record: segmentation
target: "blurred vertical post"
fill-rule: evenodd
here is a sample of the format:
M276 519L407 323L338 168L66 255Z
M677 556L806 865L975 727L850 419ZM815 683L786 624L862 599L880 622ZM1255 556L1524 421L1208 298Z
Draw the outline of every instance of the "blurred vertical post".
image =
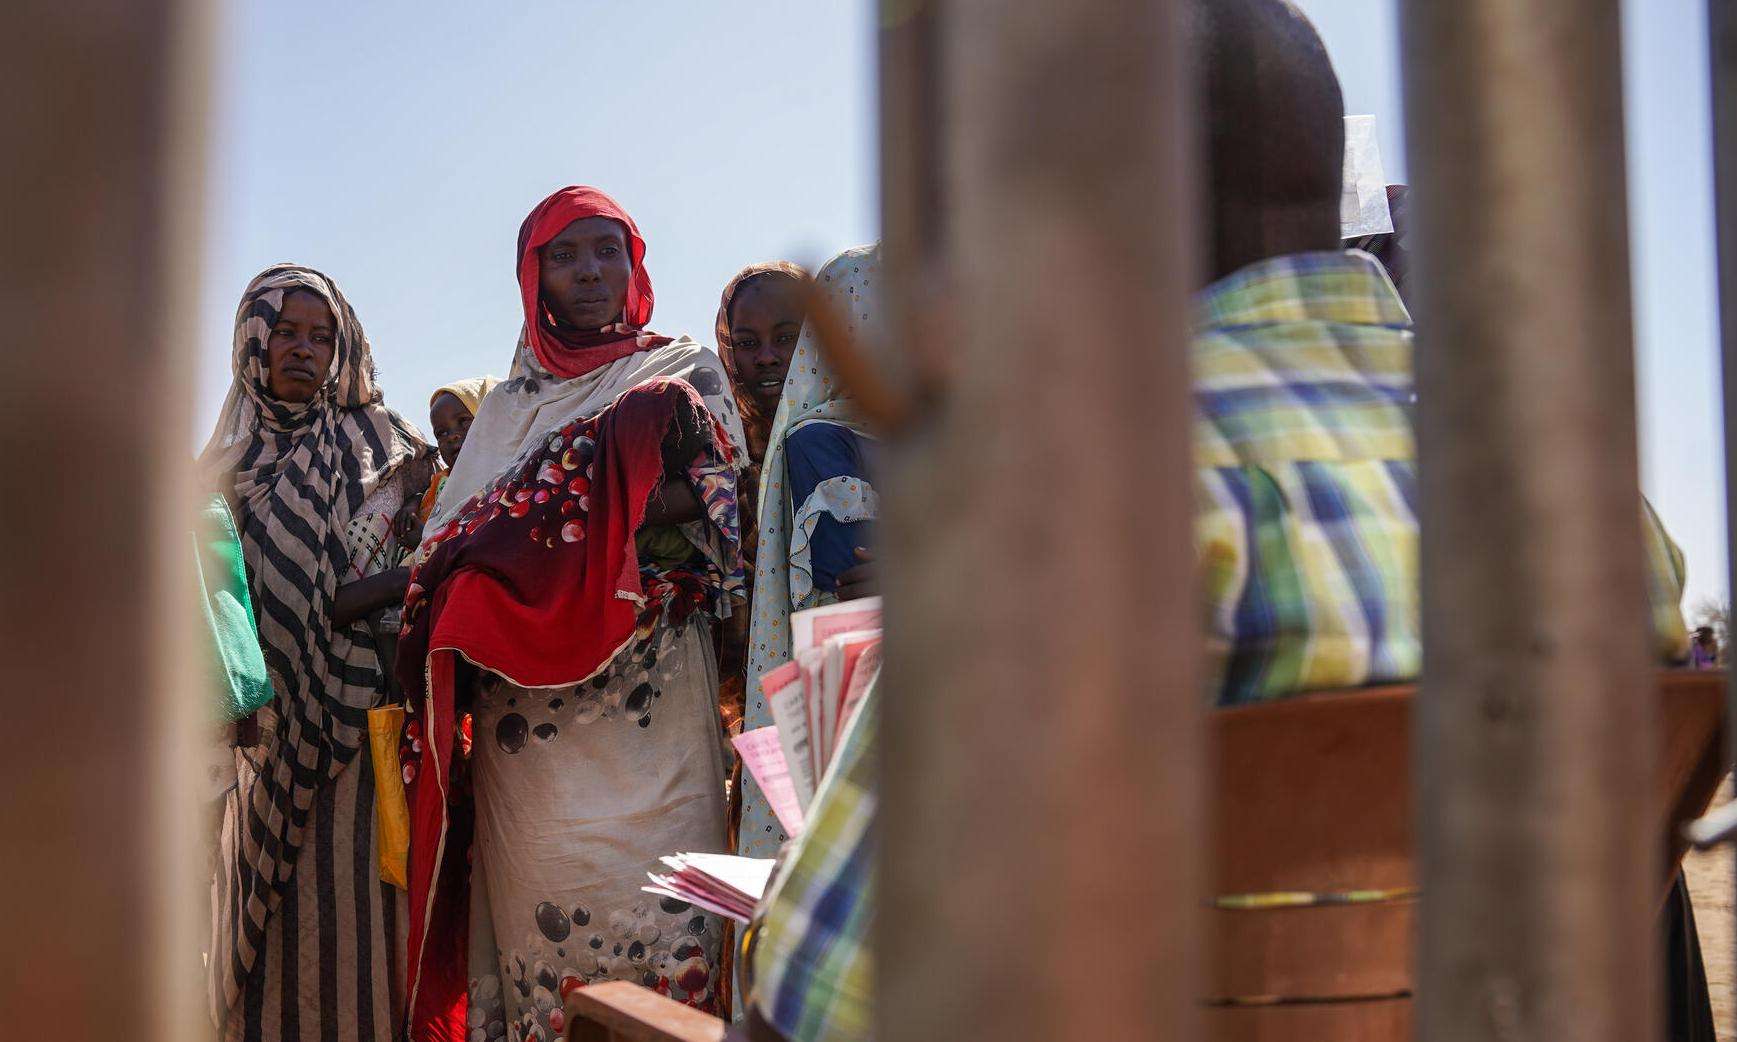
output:
M0 1022L9 1038L188 1040L201 1037L197 908L202 873L194 849L191 743L202 705L190 680L188 644L197 610L189 578L190 340L196 290L208 11L199 0L15 0L0 18L0 188L8 202L7 232L0 238L0 322L6 333L0 364L0 486L9 490L0 521L0 705L4 706L6 749L0 757L0 891L8 895L4 942L11 955L0 988Z
M1737 0L1708 0L1707 9L1711 83L1715 202L1722 373L1728 574L1728 591L1737 591L1737 540L1731 538L1737 524ZM1737 760L1737 727L1731 727L1728 721L1737 721L1737 674L1732 674L1727 693L1727 733L1731 735L1730 759Z
M883 533L888 643L882 774L882 905L877 914L877 1037L886 1041L1195 1038L1202 849L1200 643L1193 592L1192 473L1186 332L1192 265L1190 165L1194 153L1176 2L1035 0L888 0L882 6L882 164L894 342L928 381L944 384L888 446Z
M1656 1037L1658 857L1650 771L1654 736L1638 496L1618 0L1464 0L1404 0L1402 36L1414 209L1420 242L1418 382L1426 657L1416 736L1423 905L1420 945L1420 1037L1428 1042L1486 1039L1632 1042Z

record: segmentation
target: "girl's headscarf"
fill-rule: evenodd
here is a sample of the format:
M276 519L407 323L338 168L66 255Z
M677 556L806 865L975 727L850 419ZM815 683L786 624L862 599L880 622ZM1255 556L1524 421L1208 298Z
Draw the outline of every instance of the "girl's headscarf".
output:
M489 375L451 382L438 388L431 394L429 402L430 406L443 394L451 394L461 402L474 418L480 409L482 400L502 381Z
M252 280L238 306L233 344L233 383L214 432L198 463L205 481L233 502L265 659L276 692L272 708L276 726L257 773L244 774L237 792L235 831L225 833L225 860L218 867L211 981L214 1013L225 1015L255 963L268 921L290 879L311 807L320 787L348 765L367 738L366 712L386 689L377 655L358 629L331 626L334 596L346 563L345 530L370 493L402 465L433 467L434 451L408 423L380 403L368 341L347 300L327 276L305 267L280 263ZM287 294L308 291L328 306L336 323L333 358L323 386L308 403L283 403L270 393L266 351Z
M537 359L550 374L560 378L575 378L634 352L649 348L642 341L655 338L641 333L653 314L654 297L650 278L643 262L647 247L634 221L612 198L596 188L570 185L555 192L538 204L522 224L518 237L517 270L525 319L526 336ZM540 250L572 222L594 216L606 217L620 224L627 235L632 272L622 314L616 323L596 331L574 329L557 318L541 301L540 274Z

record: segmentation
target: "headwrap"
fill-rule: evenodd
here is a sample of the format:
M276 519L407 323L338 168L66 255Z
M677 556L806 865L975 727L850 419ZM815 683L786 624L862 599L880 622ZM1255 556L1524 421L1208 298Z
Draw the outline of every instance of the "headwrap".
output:
M275 726L256 773L243 773L234 820L226 822L217 877L211 972L213 1014L222 1022L257 959L267 924L291 878L316 791L348 765L367 739L367 711L386 689L377 655L359 631L332 627L333 600L346 562L345 532L352 516L384 479L402 465L433 466L434 452L410 424L380 403L368 341L349 303L329 278L309 268L280 263L251 281L237 309L232 358L233 382L211 439L198 461L204 482L232 500L265 658L276 691L271 710ZM308 403L281 402L270 393L266 345L289 292L310 291L328 307L335 321L333 358L323 385Z
M464 905L468 811L454 796L452 773L458 732L455 685L460 659L527 686L571 686L602 671L633 636L637 615L647 600L634 541L651 493L663 480L662 442L674 424L698 436L717 480L730 481L730 464L739 465L742 432L718 357L687 338L674 342L638 328L650 314L651 287L638 261L645 249L630 219L595 189L569 188L540 203L521 231L519 270L528 316L508 379L485 397L425 531L407 595L397 674L420 718L421 748L411 787L409 999L412 1038L463 1039L465 1030L467 921ZM547 319L539 294L536 249L573 220L601 211L629 228L635 267L627 309L632 328L576 342ZM734 505L715 522L730 546L729 573L739 569Z
M482 400L502 381L489 375L456 381L438 388L431 394L429 403L431 408L436 400L443 394L451 394L461 402L474 418L479 411Z
M536 451L538 441L574 419L596 415L625 390L660 376L684 379L700 393L713 417L723 423L737 450L742 444L741 426L723 367L716 355L685 337L679 341L644 330L653 302L651 282L641 262L646 248L632 219L605 194L593 188L571 187L559 190L538 204L521 226L516 264L525 316L509 377L483 399L458 459L428 519L426 532L431 535L454 516L460 507L523 456ZM619 222L628 232L633 269L623 322L602 331L583 334L558 327L540 299L539 249L573 221L587 216L606 216ZM738 450L732 457L739 468L743 456Z
M732 278L723 291L716 320L716 340L718 353L731 382L734 398L741 415L749 458L757 471L759 461L763 459L773 420L772 415L763 415L751 392L741 380L730 335L730 309L734 296L744 284L758 276L776 274L788 277L800 283L808 281L808 273L800 266L787 261L775 261L750 265L742 269ZM742 487L743 500L747 502L747 489Z
M651 280L643 263L646 247L635 222L612 198L595 188L569 185L545 198L522 223L518 237L517 268L527 336L538 363L553 376L564 378L580 377L603 365L654 345L644 341L659 338L643 336L641 332L650 320L654 302ZM565 324L541 300L540 249L574 221L595 216L610 218L622 226L627 236L632 269L622 316L601 330L579 330Z

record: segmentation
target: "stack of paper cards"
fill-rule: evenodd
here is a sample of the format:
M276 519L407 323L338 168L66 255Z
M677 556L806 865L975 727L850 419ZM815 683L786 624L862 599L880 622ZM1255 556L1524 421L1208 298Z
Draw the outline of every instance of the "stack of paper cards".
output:
M673 871L668 874L647 873L653 884L641 888L646 892L685 901L702 909L744 923L748 923L767 886L774 863L772 859L758 859L707 853L681 853L659 859Z
M734 741L745 767L766 795L787 836L800 835L805 812L837 750L837 744L853 711L879 673L881 657L881 602L877 597L798 612L792 616L793 660L767 672L762 678L762 690L775 724L739 735Z

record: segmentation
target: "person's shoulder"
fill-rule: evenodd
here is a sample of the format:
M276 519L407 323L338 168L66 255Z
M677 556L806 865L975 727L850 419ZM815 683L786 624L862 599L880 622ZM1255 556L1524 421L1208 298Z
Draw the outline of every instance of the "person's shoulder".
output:
M718 355L711 348L683 335L662 346L647 352L641 367L650 376L674 377L685 381L703 397L718 402L726 398L730 386L726 369Z
M673 373L688 370L713 370L721 374L725 372L721 359L714 349L684 334L663 345L642 353L639 357L643 364L663 372Z
M786 439L786 451L791 461L799 466L806 463L828 469L851 469L861 456L861 446L858 434L845 426L822 420L805 423L791 431Z
M686 333L671 339L669 343L653 349L649 353L663 359L680 362L721 366L721 360L713 348L695 340Z

